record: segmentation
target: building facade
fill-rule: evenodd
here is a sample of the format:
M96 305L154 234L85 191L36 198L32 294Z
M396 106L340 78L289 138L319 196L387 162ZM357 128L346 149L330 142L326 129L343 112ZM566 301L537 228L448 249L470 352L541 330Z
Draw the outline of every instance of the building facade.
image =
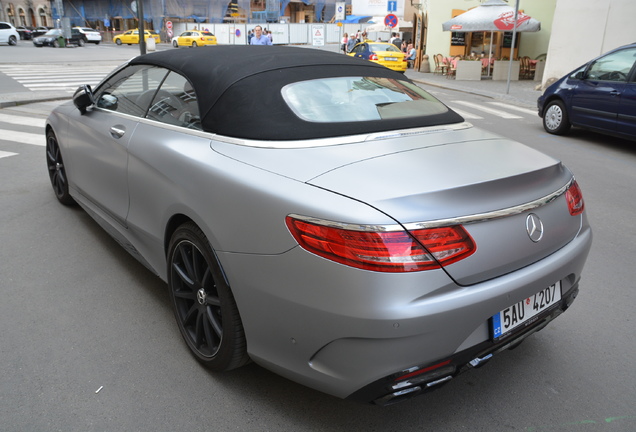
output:
M0 21L8 22L16 26L21 26L34 27L43 26L48 27L53 25L51 14L50 2L47 0L43 1L25 0L16 0L10 1L4 0L0 0Z

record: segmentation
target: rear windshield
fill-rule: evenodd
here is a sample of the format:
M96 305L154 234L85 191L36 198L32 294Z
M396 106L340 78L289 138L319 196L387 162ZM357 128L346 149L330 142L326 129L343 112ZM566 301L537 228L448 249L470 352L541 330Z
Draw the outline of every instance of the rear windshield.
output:
M372 52L385 52L387 51L392 52L402 52L401 50L394 45L390 44L376 44L370 43L369 47Z
M283 87L282 92L283 98L294 113L300 118L307 121L332 123L372 121L373 120L424 117L448 112L448 108L432 96L412 83L394 78L366 77L339 77L296 82Z

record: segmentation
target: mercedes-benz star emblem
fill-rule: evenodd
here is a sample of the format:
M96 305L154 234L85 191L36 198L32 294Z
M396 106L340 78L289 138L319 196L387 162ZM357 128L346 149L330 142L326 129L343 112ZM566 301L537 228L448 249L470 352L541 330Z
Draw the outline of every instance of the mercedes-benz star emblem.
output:
M204 289L202 288L198 290L197 295L197 299L199 303L199 304L203 305L205 304L207 295Z
M534 243L538 242L542 239L544 231L543 223L539 217L536 214L532 213L527 216L526 221L526 226L527 232L530 238Z

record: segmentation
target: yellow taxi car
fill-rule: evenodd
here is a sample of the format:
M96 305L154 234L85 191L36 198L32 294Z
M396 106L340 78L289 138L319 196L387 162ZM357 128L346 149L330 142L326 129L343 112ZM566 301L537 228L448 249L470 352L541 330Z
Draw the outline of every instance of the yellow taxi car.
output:
M172 38L172 43L173 47L177 48L180 46L186 46L193 47L200 46L217 45L217 40L215 36L211 32L205 31L200 31L190 30L182 33L178 36Z
M139 32L138 28L133 30L129 30L117 36L113 37L113 42L119 45L126 44L130 45L139 43ZM148 30L144 30L146 42L150 38L154 39L156 43L160 43L160 38L159 34Z
M353 49L347 54L350 56L365 59L379 64L396 71L404 73L407 68L406 54L394 45L389 43L377 42L366 40L355 45Z

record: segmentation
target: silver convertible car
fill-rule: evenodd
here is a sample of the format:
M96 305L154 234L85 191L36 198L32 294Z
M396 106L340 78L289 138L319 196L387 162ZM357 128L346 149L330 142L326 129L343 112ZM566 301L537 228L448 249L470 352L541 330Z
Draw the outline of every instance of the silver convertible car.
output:
M294 47L218 46L202 52L194 50L162 51L134 58L103 80L96 88L80 87L72 101L53 110L46 124L46 158L53 190L61 204L79 204L137 260L166 282L179 329L193 357L212 370L223 371L254 362L292 380L337 397L386 405L435 389L465 371L479 367L498 352L514 347L565 311L577 296L581 273L593 240L581 191L571 172L559 161L518 143L478 129L399 73L373 63L325 51Z

